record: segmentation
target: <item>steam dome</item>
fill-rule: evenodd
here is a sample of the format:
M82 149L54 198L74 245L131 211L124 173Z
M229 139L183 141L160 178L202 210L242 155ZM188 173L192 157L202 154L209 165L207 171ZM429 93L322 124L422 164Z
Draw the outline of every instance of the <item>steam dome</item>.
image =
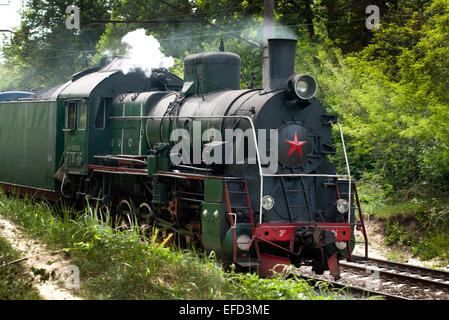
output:
M239 55L229 52L206 52L187 56L184 60L184 81L193 81L194 83L189 91L195 94L204 94L218 90L236 90L240 89L240 69L241 59Z

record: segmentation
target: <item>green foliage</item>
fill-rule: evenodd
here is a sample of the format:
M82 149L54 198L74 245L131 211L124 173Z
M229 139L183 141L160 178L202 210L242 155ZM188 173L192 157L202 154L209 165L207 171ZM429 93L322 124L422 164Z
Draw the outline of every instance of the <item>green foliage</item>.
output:
M360 51L345 55L330 42L318 43L301 42L297 64L302 72L308 72L317 76L320 90L319 97L327 106L329 112L336 112L343 127L352 172L355 178L369 177L386 191L386 196L407 199L435 194L436 190L443 192L449 191L448 185L449 151L446 141L448 137L447 127L441 125L448 116L447 81L447 65L443 62L449 59L449 48L442 46L448 34L449 7L446 1L435 0L427 7L421 3L426 8L424 12L417 12L414 4L395 7L390 13L401 19L384 19L379 30L374 31L372 40ZM341 170L345 170L338 133L335 132L334 140L337 147L337 154L333 159Z
M384 221L385 229L385 243L390 246L395 245L399 245L408 249L410 253L422 259L432 259L437 258L442 264L446 264L449 259L449 237L447 231L449 228L449 204L446 199L434 199L423 200L413 199L407 202L399 203L388 203L388 201L375 199L365 207L371 208L376 217Z
M284 272L281 274L276 274L275 277L268 279L261 279L257 274L241 273L236 273L232 272L227 275L228 279L237 287L236 293L246 298L244 299L259 300L307 300L314 299L324 300L339 299L338 293L345 293L333 291L323 282L319 282L316 287L311 287L306 280L300 278L294 274L288 278L287 277L288 272ZM316 290L320 290L321 294L317 296Z
M40 1L28 0L21 13L22 23L14 35L11 42L4 43L3 54L6 60L5 67L17 76L13 79L9 79L1 73L1 80L0 89L18 89L22 90L39 89L65 82L73 74L87 67L89 54L94 50L97 41L104 30L104 26L97 24L91 24L90 21L103 20L108 18L109 0L78 0L69 2L64 0L50 1ZM77 5L82 9L80 14L81 24L80 30L70 30L66 28L66 8L70 5Z
M393 179L406 170L408 181L400 181L405 186L419 182L424 185L429 184L435 188L445 191L447 190L448 166L448 147L445 142L448 134L446 127L440 125L448 117L447 79L443 79L442 74L448 68L440 63L449 57L449 48L440 48L441 37L448 34L447 25L449 4L444 1L434 1L423 16L415 15L402 29L396 30L397 34L403 30L410 33L405 38L410 41L401 49L401 53L397 57L398 79L392 79L391 84L392 90L391 103L397 114L396 121L399 130L395 134L401 154L402 163L398 163L391 171ZM408 30L416 30L414 33Z
M418 232L415 232L411 245L411 251L416 255L424 259L437 258L444 262L449 261L449 252L447 248L449 247L449 238L447 230L449 230L449 204L446 199L438 199L434 198L425 202L426 209L415 213L414 216L417 220Z
M387 237L386 237L385 241L387 245L390 245L398 243L405 231L404 227L400 225L398 221L391 222L388 218L386 224L386 233Z
M448 260L449 262L449 253L447 249L449 244L449 236L445 233L438 231L427 235L422 241L416 242L411 248L411 252L417 256L425 260L430 259L437 258L442 261L445 267Z
M255 274L227 273L213 255L208 256L200 255L191 250L187 251L165 247L153 237L142 236L138 228L132 226L127 230L121 231L111 226L111 217L106 213L103 217L104 223L99 222L97 207L88 207L84 212L78 213L67 207L50 208L47 204L17 197L7 197L0 191L0 213L19 224L30 233L37 236L49 245L63 252L71 259L71 263L79 267L81 278L81 289L74 292L91 299L305 299L335 299L337 294L321 286L322 294L317 293L313 288L297 278L289 279L282 275L271 279L260 279Z

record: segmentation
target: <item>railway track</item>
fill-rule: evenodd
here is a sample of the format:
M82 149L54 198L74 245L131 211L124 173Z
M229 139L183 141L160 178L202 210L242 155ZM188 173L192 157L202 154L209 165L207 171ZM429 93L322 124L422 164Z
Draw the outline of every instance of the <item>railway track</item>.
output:
M366 299L374 297L379 297L385 300L411 300L400 296L395 295L368 289L358 286L336 281L329 280L325 280L326 283L328 283L331 289L337 289L341 290L340 295L344 298L350 297L351 298L362 299ZM308 276L301 273L300 277L306 280L309 284L314 285L319 281L323 281L323 279L319 277L315 276ZM319 288L317 291L319 292ZM323 292L319 293L323 294Z
M307 279L323 280L330 283L333 288L345 288L355 298L360 298L372 296L379 296L389 300L449 300L449 272L431 269L417 266L377 259L370 258L366 261L349 262L343 261L340 262L341 274L341 279L335 281L328 273L318 276L314 275L311 271L301 268L299 272L301 276ZM356 260L362 258L354 256Z

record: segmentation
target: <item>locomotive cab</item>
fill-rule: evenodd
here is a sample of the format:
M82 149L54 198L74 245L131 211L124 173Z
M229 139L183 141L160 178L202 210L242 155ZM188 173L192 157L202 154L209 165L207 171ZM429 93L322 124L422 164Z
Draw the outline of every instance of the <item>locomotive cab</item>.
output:
M100 165L105 157L114 153L115 146L111 144L110 138L113 133L110 118L113 114L113 100L117 97L123 97L129 92L142 92L159 90L163 80L165 90L180 90L182 82L179 78L165 71L158 71L159 77L147 77L143 71L137 70L124 75L120 67L124 58L116 58L107 64L75 74L72 79L61 92L58 97L58 106L64 110L64 126L62 130L64 135L64 153L62 170L65 175L62 188L62 194L71 197L89 193L83 178L92 172L92 166ZM115 144L126 145L122 140L118 139Z

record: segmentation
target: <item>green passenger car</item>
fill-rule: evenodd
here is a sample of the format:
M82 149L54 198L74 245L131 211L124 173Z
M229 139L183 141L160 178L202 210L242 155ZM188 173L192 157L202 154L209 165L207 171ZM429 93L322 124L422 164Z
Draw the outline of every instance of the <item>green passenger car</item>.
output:
M25 189L30 189L40 192L55 192L57 188L57 181L53 178L60 164L63 147L63 131L64 111L58 103L57 96L64 87L64 84L55 89L52 94L42 99L25 99L0 103L0 184Z

